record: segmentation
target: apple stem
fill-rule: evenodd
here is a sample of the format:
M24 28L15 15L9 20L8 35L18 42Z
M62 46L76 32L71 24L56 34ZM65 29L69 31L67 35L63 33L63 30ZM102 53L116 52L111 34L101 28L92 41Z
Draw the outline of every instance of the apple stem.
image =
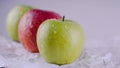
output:
M65 17L65 16L63 16L62 20L64 23Z

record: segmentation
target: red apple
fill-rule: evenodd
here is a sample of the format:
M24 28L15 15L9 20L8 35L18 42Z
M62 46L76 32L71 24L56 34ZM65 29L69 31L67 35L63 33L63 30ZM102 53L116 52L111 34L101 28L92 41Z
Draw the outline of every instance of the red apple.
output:
M21 20L18 27L18 34L20 42L23 44L24 48L30 52L35 53L39 52L38 49L36 40L36 36L38 28L42 22L48 19L61 19L61 16L58 14L54 12L50 11L35 9L31 9L33 10L30 10L25 14L24 15L21 19Z

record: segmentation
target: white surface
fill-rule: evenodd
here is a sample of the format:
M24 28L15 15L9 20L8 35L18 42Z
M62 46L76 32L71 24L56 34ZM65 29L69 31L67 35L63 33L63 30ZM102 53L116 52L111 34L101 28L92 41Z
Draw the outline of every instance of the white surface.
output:
M0 35L0 67L17 68L120 68L120 52L119 54L120 50L120 47L119 45L119 47L114 47L119 44L120 45L120 40L119 38L118 40L117 38L117 42L109 41L109 42L114 44L112 45L113 44L110 45L104 43L107 43L102 41L96 40L92 40L86 41L85 47L82 54L78 60L70 64L64 65L59 67L59 66L52 64L50 64L44 61L38 53L30 53L25 50L24 49L21 44L15 42L10 40L7 38L1 37ZM116 40L116 39L112 39L115 40Z
M85 30L86 39L107 39L112 36L120 35L120 4L120 0L68 0L36 0L13 0L15 1L7 0L0 0L0 31L1 34L7 36L7 34L5 28L5 23L6 17L8 13L11 9L12 8L17 5L25 4L26 5L30 5L38 8L43 9L54 11L62 15L65 15L66 17L66 18L77 21L79 23L83 26L84 32Z

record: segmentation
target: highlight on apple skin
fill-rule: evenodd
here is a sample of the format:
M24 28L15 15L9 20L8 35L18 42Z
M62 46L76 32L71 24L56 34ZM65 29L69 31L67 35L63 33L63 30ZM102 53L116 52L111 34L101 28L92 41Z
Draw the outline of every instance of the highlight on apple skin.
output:
M31 6L23 5L19 5L14 7L13 7L9 13L8 13L6 21L6 29L9 36L12 40L19 41L18 36L18 25L22 16L29 10L33 8Z
M36 40L36 36L38 28L41 24L42 22L48 19L61 19L61 17L58 13L50 11L39 9L31 9L33 10L29 10L22 18L19 24L18 31L19 39L20 41L23 45L26 50L33 53L38 53L39 52L38 49Z
M45 21L39 26L37 34L37 44L40 51L40 55L49 63L60 65L72 63L74 61L79 57L83 49L84 39L84 34L83 30L81 26L75 22L71 20L63 20L65 19L61 20L50 19Z

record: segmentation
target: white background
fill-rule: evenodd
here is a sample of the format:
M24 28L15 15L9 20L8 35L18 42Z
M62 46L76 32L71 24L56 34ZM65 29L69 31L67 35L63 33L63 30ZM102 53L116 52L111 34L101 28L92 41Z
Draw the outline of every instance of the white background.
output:
M5 27L6 17L8 13L14 6L24 4L24 5L28 5L33 6L38 8L43 9L54 11L62 15L65 15L67 19L70 19L78 22L83 27L85 34L85 38L88 39L101 39L103 40L108 39L115 36L120 35L120 0L0 0L0 34L4 35L4 36L8 37L6 31Z

